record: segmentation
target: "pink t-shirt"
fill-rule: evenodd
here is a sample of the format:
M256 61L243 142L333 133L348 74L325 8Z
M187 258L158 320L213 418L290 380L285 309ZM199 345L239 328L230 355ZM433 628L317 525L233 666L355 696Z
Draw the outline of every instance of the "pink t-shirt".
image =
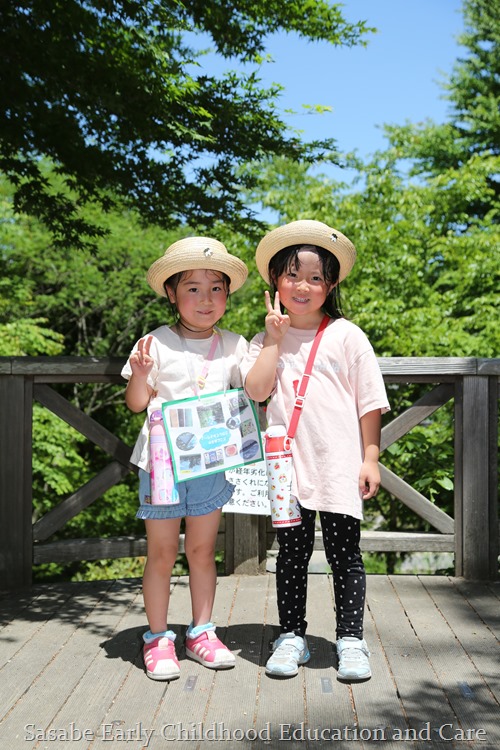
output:
M315 358L302 412L292 446L294 475L292 490L305 508L346 514L361 519L363 515L363 503L358 484L363 452L359 420L365 413L378 409L383 413L390 410L382 376L372 346L361 329L347 319L331 320L325 331ZM293 409L296 391L304 371L315 334L315 330L304 330L290 327L283 339L277 369L275 386L267 411L268 425L283 424L288 427ZM250 343L249 353L240 367L244 379L261 351L264 337L263 332L256 335Z

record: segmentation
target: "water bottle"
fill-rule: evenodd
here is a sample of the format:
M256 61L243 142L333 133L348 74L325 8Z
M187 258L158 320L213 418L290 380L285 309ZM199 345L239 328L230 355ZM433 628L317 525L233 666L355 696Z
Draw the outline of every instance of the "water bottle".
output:
M176 504L180 502L178 490L175 485L173 472L172 461L169 450L161 410L155 410L150 417L150 467L151 489L151 502L153 505L168 504Z
M292 455L290 447L285 448L286 427L282 425L275 425L268 428L265 434L265 452L268 483L268 494L270 502L272 527L279 528L296 526L301 524L300 508L296 497L291 494L292 476Z

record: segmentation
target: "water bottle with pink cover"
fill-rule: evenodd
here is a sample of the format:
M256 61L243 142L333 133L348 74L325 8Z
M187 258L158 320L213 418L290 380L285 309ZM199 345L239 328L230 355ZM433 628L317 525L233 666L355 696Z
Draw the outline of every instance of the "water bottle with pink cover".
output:
M285 439L287 432L284 425L269 426L265 434L265 452L268 483L268 494L270 502L272 527L279 528L296 526L301 524L301 517L300 508L296 497L291 494L292 474L292 455L290 447L285 448Z
M175 485L173 472L172 461L169 450L161 410L155 410L150 417L150 467L151 489L151 503L154 505L169 504L176 504L180 502L178 490Z

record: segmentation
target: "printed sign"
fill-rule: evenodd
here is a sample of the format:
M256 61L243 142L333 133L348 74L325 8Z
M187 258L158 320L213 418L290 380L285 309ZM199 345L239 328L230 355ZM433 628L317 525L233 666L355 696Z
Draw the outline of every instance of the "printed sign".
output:
M163 403L162 408L163 418L173 466L175 481L179 482L257 462L263 460L263 451L260 429L254 403L248 399L243 389L232 389L227 391Z
M223 512L231 513L244 513L262 515L270 515L270 505L268 495L268 482L265 460L250 465L246 465L231 470L226 473L226 478L236 486L231 498L222 508Z

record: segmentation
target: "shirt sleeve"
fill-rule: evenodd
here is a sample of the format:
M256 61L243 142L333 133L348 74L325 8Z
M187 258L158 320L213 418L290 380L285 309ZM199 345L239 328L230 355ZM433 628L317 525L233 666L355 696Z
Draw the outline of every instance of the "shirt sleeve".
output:
M368 412L380 409L382 414L390 410L383 377L374 352L370 345L370 348L360 355L350 370L350 381L355 394L358 414L359 419Z
M249 373L256 361L263 347L265 332L260 332L254 336L250 342L247 353L241 365L241 371L244 385ZM276 387L277 377L276 375L272 391L273 392Z
M231 374L231 386L237 388L242 387L243 379L241 367L248 353L248 341L242 336L238 336L238 340L236 346L234 354L235 361L235 365L232 369Z
M132 372L130 365L130 357L134 350L133 349L121 371L121 376L128 381L130 379Z

